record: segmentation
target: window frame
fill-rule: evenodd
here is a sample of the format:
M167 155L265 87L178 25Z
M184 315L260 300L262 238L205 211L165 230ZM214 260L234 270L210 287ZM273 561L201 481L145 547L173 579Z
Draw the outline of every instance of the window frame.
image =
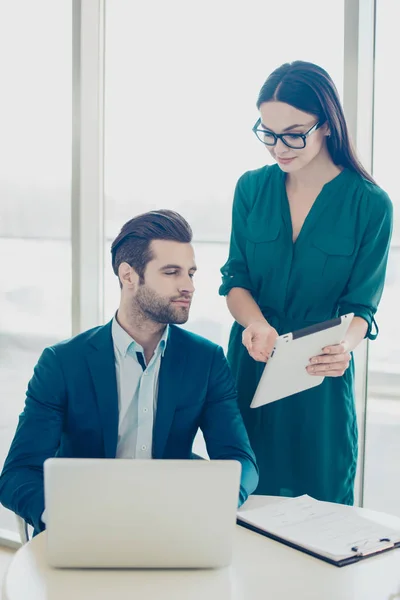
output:
M72 257L72 300L71 311L73 335L104 322L104 122L105 74L105 33L107 0L72 0L73 22L73 50L72 171L71 211ZM351 134L367 169L371 169L373 161L374 71L375 29L376 22L375 0L345 0L344 29L344 52L343 103ZM356 389L356 405L360 436L359 443L359 460L356 481L355 504L363 506L365 450L365 436L367 401L368 343L364 342L355 352L357 364ZM17 536L15 532L0 530L0 545L18 547Z

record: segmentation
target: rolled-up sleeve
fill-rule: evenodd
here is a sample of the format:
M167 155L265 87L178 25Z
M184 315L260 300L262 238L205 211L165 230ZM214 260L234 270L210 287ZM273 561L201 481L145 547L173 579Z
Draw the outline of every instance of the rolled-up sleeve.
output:
M372 340L376 338L379 330L374 317L378 307L383 291L392 230L393 212L392 204L388 196L381 188L377 188L372 201L371 215L358 254L351 276L339 303L340 315L353 312L355 316L361 317L367 322L368 326L366 337Z
M228 260L221 269L222 279L222 284L219 289L219 295L226 296L232 288L237 287L246 289L252 292L252 287L249 274L245 251L246 241L245 233L248 214L249 213L248 200L246 197L247 178L248 174L246 172L239 180L236 186L234 197L232 215L232 225Z

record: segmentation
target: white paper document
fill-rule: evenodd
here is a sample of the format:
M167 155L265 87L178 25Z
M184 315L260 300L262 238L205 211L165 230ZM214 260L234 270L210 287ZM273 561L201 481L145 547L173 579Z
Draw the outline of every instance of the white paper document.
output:
M381 525L360 515L353 508L319 501L305 495L295 498L287 498L275 504L248 510L244 507L238 514L239 519L265 532L270 533L286 541L334 561L338 561L357 556L363 556L390 548L400 541L400 532Z

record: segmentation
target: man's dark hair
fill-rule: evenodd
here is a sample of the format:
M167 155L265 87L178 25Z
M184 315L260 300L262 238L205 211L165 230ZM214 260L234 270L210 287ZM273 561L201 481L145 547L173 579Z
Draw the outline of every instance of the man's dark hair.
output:
M165 240L183 243L191 243L193 235L190 225L179 213L169 210L162 209L145 213L133 218L125 224L111 246L113 272L118 276L119 265L124 262L128 263L139 275L142 284L144 281L144 273L147 265L153 258L150 245L153 240Z

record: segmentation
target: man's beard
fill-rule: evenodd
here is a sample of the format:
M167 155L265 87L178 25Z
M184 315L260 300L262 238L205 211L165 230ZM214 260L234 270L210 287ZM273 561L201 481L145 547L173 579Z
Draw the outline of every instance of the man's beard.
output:
M168 298L158 295L155 291L143 284L141 284L138 289L134 301L137 305L137 307L143 314L145 318L156 323L165 324L182 324L187 322L189 315L189 307L175 306L170 303L174 300L182 299L182 296Z

